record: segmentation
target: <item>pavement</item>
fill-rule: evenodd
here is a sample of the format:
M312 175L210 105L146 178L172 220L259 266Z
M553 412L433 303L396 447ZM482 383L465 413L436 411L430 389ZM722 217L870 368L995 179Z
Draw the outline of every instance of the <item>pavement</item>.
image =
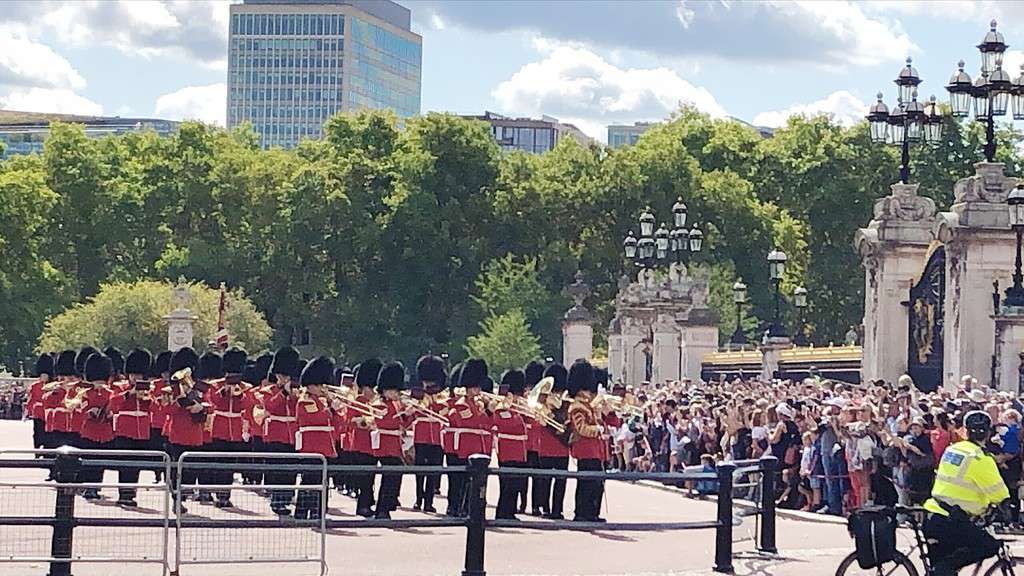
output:
M320 539L324 538L328 573L361 576L456 575L462 571L466 536L465 528L397 529L334 529L325 534L306 528L253 528L234 529L182 528L181 558L214 564L188 564L181 566L180 576L301 576L320 574L317 563L271 563L266 561L318 556ZM715 530L611 531L568 531L492 528L486 532L485 568L490 576L626 576L711 576L714 557ZM777 518L778 555L759 554L755 551L756 517L745 517L733 532L735 573L742 576L818 576L834 573L838 563L854 549L842 520L789 511ZM173 521L166 539L158 528L78 528L75 533L75 554L90 557L112 557L118 562L74 564L74 576L140 576L162 574L161 565L127 563L130 558L160 559L165 541L172 566L176 552ZM607 482L604 516L614 522L658 522L709 521L715 519L715 501L690 499L675 489L650 483ZM53 488L31 486L44 478L42 470L0 469L0 516L48 515L53 508ZM117 489L106 487L97 503L76 498L76 515L96 517L161 517L164 496L158 489L140 492L140 510L125 510L113 504ZM0 526L0 561L48 552L50 541L50 528ZM236 509L220 510L208 505L188 504L192 515L211 518L274 518L265 497L237 489L232 492ZM30 446L30 424L0 420L0 452ZM0 563L0 576L41 576L48 572L45 562ZM354 500L332 492L329 504L330 517L353 518ZM410 505L414 494L413 477L406 477L402 490L402 504ZM402 507L392 517L413 519L433 516ZM574 487L570 480L566 495L566 516L571 518ZM491 481L487 498L492 507L497 499L497 481ZM900 531L901 546L908 548L911 534ZM140 484L152 482L152 473L143 472ZM107 473L104 482L116 482L116 474ZM442 511L446 503L443 497L434 503Z

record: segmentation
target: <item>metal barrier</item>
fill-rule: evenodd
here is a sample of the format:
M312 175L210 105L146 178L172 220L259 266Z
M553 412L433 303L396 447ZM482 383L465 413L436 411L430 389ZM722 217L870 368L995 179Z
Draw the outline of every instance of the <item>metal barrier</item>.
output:
M326 458L317 454L212 452L184 452L176 462L176 477L183 482L175 492L175 574L180 573L181 566L194 564L271 563L292 564L317 562L321 575L326 574L326 518L329 483ZM315 520L259 520L239 518L234 505L217 509L211 517L190 516L184 510L183 502L189 494L210 494L211 500L222 502L225 493L229 499L240 492L247 501L241 509L249 511L270 506L262 501L266 495L275 491L284 492L289 506L294 498L297 505L304 498L317 501ZM258 485L233 484L235 472L264 471L274 480L283 472L292 479L290 484L265 483ZM266 528L290 530L286 536L276 532L269 539L262 529ZM300 472L303 481L297 488L293 472ZM226 533L225 527L238 528L241 532ZM184 479L198 479L197 484L186 484ZM215 482L219 474L222 482Z
M0 563L50 563L49 576L70 576L72 563L129 563L160 564L163 575L169 572L168 551L170 492L166 480L170 473L170 459L166 453L152 451L86 450L65 447L55 450L0 450L0 471L26 468L49 469L53 482L30 479L0 481ZM159 494L158 509L146 511L160 515L138 525L110 511L119 509L79 501L80 493L87 490L102 491L106 489ZM131 469L159 469L164 472L164 481L150 484L110 482L103 481L104 471Z

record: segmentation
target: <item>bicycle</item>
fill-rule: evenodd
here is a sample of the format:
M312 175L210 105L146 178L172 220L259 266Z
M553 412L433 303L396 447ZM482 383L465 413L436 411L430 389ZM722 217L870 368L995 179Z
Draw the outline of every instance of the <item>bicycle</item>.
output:
M886 576L920 576L911 558L916 551L925 570L925 576L934 576L934 570L931 564L928 547L930 543L923 534L923 520L928 511L921 507L897 506L879 509L892 510L906 517L915 537L915 545L905 553L897 550L894 560L869 569L861 569L857 562L857 553L853 552L842 560L837 569L836 576L855 576L859 575ZM1024 557L1014 557L1009 548L1010 540L997 538L1001 545L993 563L982 573L984 561L977 563L969 574L973 576L1014 576L1018 573L1024 575ZM984 517L983 523L985 528L991 532L995 516L990 514Z

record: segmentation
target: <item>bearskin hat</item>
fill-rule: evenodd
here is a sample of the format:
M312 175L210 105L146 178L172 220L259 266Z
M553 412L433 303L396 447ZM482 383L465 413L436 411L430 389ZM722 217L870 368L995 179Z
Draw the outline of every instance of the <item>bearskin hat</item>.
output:
M527 365L524 369L525 384L526 388L531 388L537 384L544 376L544 365L537 361L534 360L527 364Z
M566 386L567 390L571 396L575 396L582 391L590 391L594 381L594 370L591 364L585 360L581 359L574 362L570 368L568 374Z
M512 369L506 371L501 378L501 387L507 389L508 392L514 395L520 395L524 393L526 379L523 371L516 369Z
M59 353L54 369L57 376L73 376L77 373L75 366L76 353L72 350L65 350Z
M568 373L565 367L559 363L552 363L545 368L544 377L552 377L554 381L552 392L561 392L566 390Z
M223 357L223 369L226 374L243 374L246 365L247 355L243 349L236 347L232 347L225 351Z
M333 360L325 356L321 356L309 362L305 367L300 376L300 383L303 386L316 385L328 385L332 383L335 366Z
M372 358L364 361L356 368L356 384L358 388L371 387L377 386L378 376L382 369L382 364L380 360L376 358Z
M172 353L167 370L172 375L177 372L186 368L195 370L199 359L195 351L190 347L184 347Z
M34 373L36 377L46 374L51 377L54 376L54 361L52 356L48 354L42 354L37 359L34 366Z
M444 361L439 357L432 355L424 355L418 361L416 367L417 380L421 383L431 383L437 387L444 387L447 380Z
M378 376L377 387L380 392L387 390L400 390L404 388L405 378L405 367L399 362L391 362L381 368Z
M113 374L123 374L125 367L125 359L120 350L113 346L109 346L103 350L103 354L107 356L112 361L112 370Z
M152 376L155 378L161 378L166 373L170 373L170 363L172 356L172 352L166 350L157 354L153 361L152 372Z
M223 361L221 356L213 352L206 352L198 359L198 367L196 371L195 378L203 380L213 380L224 376Z
M86 361L93 354L99 351L90 346L84 346L78 353L75 358L75 368L76 374L83 375Z
M466 360L463 366L460 377L460 386L468 388L474 387L481 388L483 387L488 376L488 367L485 360L473 358Z
M254 384L260 384L264 379L268 378L270 368L273 362L274 356L267 351L256 358L254 369L256 376L258 376L258 380Z
M99 352L94 352L86 361L84 365L84 379L89 382L102 381L106 381L111 377L112 371L112 363L109 357Z
M152 357L149 351L140 348L136 348L131 351L126 358L124 371L126 374L145 375L149 374L152 363Z
M274 355L273 360L270 370L270 372L276 375L284 375L291 376L300 371L299 364L300 356L298 351L290 346L279 349Z
M452 369L450 373L449 380L449 387L453 389L460 386L462 369L463 369L463 364L458 362Z

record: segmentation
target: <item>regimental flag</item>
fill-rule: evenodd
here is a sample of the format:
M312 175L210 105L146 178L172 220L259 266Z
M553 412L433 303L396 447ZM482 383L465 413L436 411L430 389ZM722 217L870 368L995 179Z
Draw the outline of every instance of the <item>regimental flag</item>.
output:
M215 339L216 347L222 351L227 350L229 343L229 338L225 319L227 303L226 298L226 292L224 282L220 286L217 330Z

